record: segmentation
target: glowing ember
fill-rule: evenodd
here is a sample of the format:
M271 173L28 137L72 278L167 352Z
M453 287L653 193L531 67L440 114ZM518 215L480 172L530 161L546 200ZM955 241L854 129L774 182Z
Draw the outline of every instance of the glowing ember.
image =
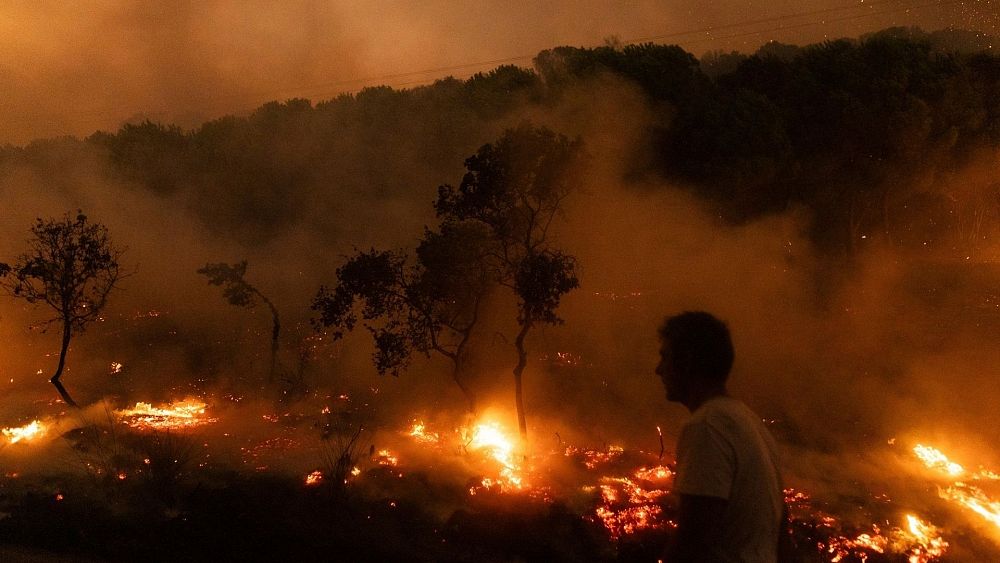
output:
M549 362L555 366L564 368L577 366L581 364L581 360L580 356L571 352L557 352L553 355L544 355L539 359Z
M941 537L938 528L913 515L906 515L906 528L893 527L886 534L876 525L872 525L872 531L860 534L853 538L841 536L832 537L826 542L824 551L831 556L830 562L835 563L849 558L860 561L867 561L872 554L896 554L906 556L909 563L928 563L943 556L949 544Z
M242 455L244 464L254 467L255 470L263 472L269 470L269 464L275 460L284 457L288 451L301 447L300 442L285 436L276 436L264 440L249 447L245 446L240 448Z
M852 539L844 537L838 537L830 538L826 550L831 556L830 563L837 563L852 555L860 561L867 561L868 555L865 550L872 551L876 553L885 553L889 541L886 537L882 536L878 527L873 525L873 533L863 533Z
M619 510L613 510L602 506L597 508L595 512L613 539L617 539L626 534L632 534L642 529L659 528L665 527L666 523L661 522L662 518L662 509L655 505L637 507L629 507Z
M649 468L643 467L637 470L634 474L636 479L648 481L661 481L671 478L673 475L672 471L666 467L661 465Z
M603 464L609 463L620 457L624 453L624 449L619 446L609 446L606 451L584 449L586 450L580 450L571 446L566 449L565 454L568 458L577 455L582 456L584 465L589 469L594 469Z
M28 424L20 427L5 428L1 431L11 444L17 443L22 441L29 442L44 435L47 429L45 425L37 419Z
M319 485L323 479L323 475L321 471L317 470L312 472L305 477L305 485L312 486Z
M487 450L490 456L501 465L500 476L504 482L499 483L502 489L506 485L520 490L524 485L522 476L520 474L521 468L515 461L515 443L505 435L498 423L494 422L478 424L472 432L472 437L468 445L469 449L474 451Z
M218 419L205 417L206 403L196 399L187 399L164 406L154 407L149 403L139 402L131 409L115 410L115 414L131 427L141 429L163 430L168 429L176 430L196 427L216 422Z
M398 458L392 454L388 449L382 449L377 452L375 460L379 465L394 467L398 466Z
M648 529L662 529L674 525L664 518L663 510L658 501L668 492L662 489L644 489L629 478L621 477L603 477L600 481L601 503L593 512L608 531L610 537L616 540L625 535ZM635 473L656 475L656 468L650 469L642 468ZM585 490L593 489L587 486Z

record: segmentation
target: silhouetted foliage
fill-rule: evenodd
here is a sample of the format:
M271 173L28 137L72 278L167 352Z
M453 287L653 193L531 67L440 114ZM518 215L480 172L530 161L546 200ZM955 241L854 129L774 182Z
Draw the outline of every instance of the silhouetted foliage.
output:
M465 162L467 171L459 186L441 185L435 208L444 225L470 225L482 227L488 235L489 255L495 272L496 282L511 289L518 300L517 322L520 328L514 340L518 359L513 371L515 383L515 398L520 434L525 439L527 431L523 402L522 383L523 371L527 364L526 335L538 323L561 323L555 312L563 295L579 285L574 273L575 259L552 247L549 232L553 222L563 210L564 200L575 190L574 175L582 174L585 161L581 140L572 141L545 128L535 128L525 123L514 129L507 130L496 142L484 145Z
M408 367L414 351L427 356L433 351L452 362L452 378L464 394L470 412L476 409L475 394L467 381L468 347L480 317L480 311L493 279L486 253L486 240L482 231L467 226L443 225L439 231L427 230L416 251L416 262L410 266L402 252L372 250L354 253L337 271L336 288L321 287L311 306L320 316L312 322L320 330L332 328L332 337L340 338L361 320L373 338L375 346L373 361L379 373L397 376Z
M57 368L50 380L68 405L77 406L60 381L72 335L84 332L88 325L99 318L109 295L123 274L119 262L122 251L111 243L107 228L102 224L89 222L87 216L78 210L76 215L67 214L61 219L37 219L31 230L28 252L19 256L13 265L0 264L0 285L11 295L33 304L42 302L56 313L47 323L59 322L62 326L62 342Z
M210 263L201 268L196 272L207 277L210 285L223 286L223 295L231 305L252 309L256 307L258 298L267 306L272 317L272 330L268 382L273 384L277 367L277 359L280 342L280 332L281 328L279 312L273 302L265 296L255 287L244 280L248 263L244 260L238 263L230 265L226 263Z
M627 45L621 48L605 46L590 49L586 48L562 47L543 51L535 57L534 64L546 86L557 93L570 84L592 77L604 72L624 77L637 83L653 99L680 104L688 102L698 95L708 81L700 71L697 59L678 46L645 43Z
M805 47L769 42L753 54L708 53L699 61L678 46L613 42L596 48L557 47L538 53L532 70L506 65L464 80L446 78L412 90L375 86L314 104L301 99L267 103L247 116L218 118L188 132L148 121L124 126L116 133L94 133L85 143L64 137L0 150L0 178L24 170L58 191L71 191L90 176L91 164L104 156L114 175L157 194L178 198L197 213L207 227L250 244L271 241L292 225L304 224L332 240L349 240L377 218L371 199L392 202L393 217L416 229L427 219L400 211L427 200L420 188L456 172L456 164L512 121L557 105L570 93L592 92L616 84L599 78L611 76L634 85L648 97L651 120L638 126L643 133L626 171L628 179L658 176L709 201L723 218L739 223L796 207L811 212L810 236L830 252L852 251L862 235L898 245L914 243L963 254L1000 237L1000 221L986 221L977 241L967 238L965 213L1000 219L990 182L966 190L954 174L983 150L1000 147L1000 67L991 38L951 29L928 33L912 28L892 28L854 40L835 40ZM588 115L587 96L570 96L579 115Z
M176 192L185 180L186 156L190 139L177 126L166 126L148 121L138 124L125 124L115 136L104 133L97 133L90 137L91 141L108 149L111 163L123 178L141 184L162 195Z

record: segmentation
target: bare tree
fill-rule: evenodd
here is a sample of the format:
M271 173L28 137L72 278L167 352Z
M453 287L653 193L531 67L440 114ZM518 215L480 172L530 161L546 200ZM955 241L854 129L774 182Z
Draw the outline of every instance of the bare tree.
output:
M0 284L10 295L34 303L44 303L56 313L46 324L58 322L62 324L62 339L58 365L50 380L68 406L77 406L60 381L65 365L71 337L84 331L89 324L98 318L106 303L109 295L123 275L119 262L122 251L110 243L107 229L103 224L89 222L86 216L79 210L76 215L67 214L61 219L37 219L32 229L28 252L18 257L13 265L0 264Z

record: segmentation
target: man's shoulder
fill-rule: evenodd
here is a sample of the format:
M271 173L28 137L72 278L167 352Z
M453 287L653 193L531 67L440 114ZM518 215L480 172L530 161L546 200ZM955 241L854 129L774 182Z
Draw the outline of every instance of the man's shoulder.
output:
M725 434L740 433L748 431L758 431L762 426L761 419L742 401L732 397L726 396L712 399L701 406L688 421L687 426L707 428Z
M750 408L741 400L730 396L724 396L711 399L699 407L692 415L690 422L701 421L713 421L729 419L744 419L748 417L755 418L756 416Z

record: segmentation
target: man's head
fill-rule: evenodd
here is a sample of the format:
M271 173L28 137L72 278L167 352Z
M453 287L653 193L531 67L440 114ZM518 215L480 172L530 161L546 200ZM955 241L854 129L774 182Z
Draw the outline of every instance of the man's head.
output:
M730 333L725 323L708 313L700 312L687 312L667 318L659 330L661 340L660 361L655 371L661 378L666 389L668 400L682 403L691 408L701 401L705 396L724 389L733 362L734 354Z

